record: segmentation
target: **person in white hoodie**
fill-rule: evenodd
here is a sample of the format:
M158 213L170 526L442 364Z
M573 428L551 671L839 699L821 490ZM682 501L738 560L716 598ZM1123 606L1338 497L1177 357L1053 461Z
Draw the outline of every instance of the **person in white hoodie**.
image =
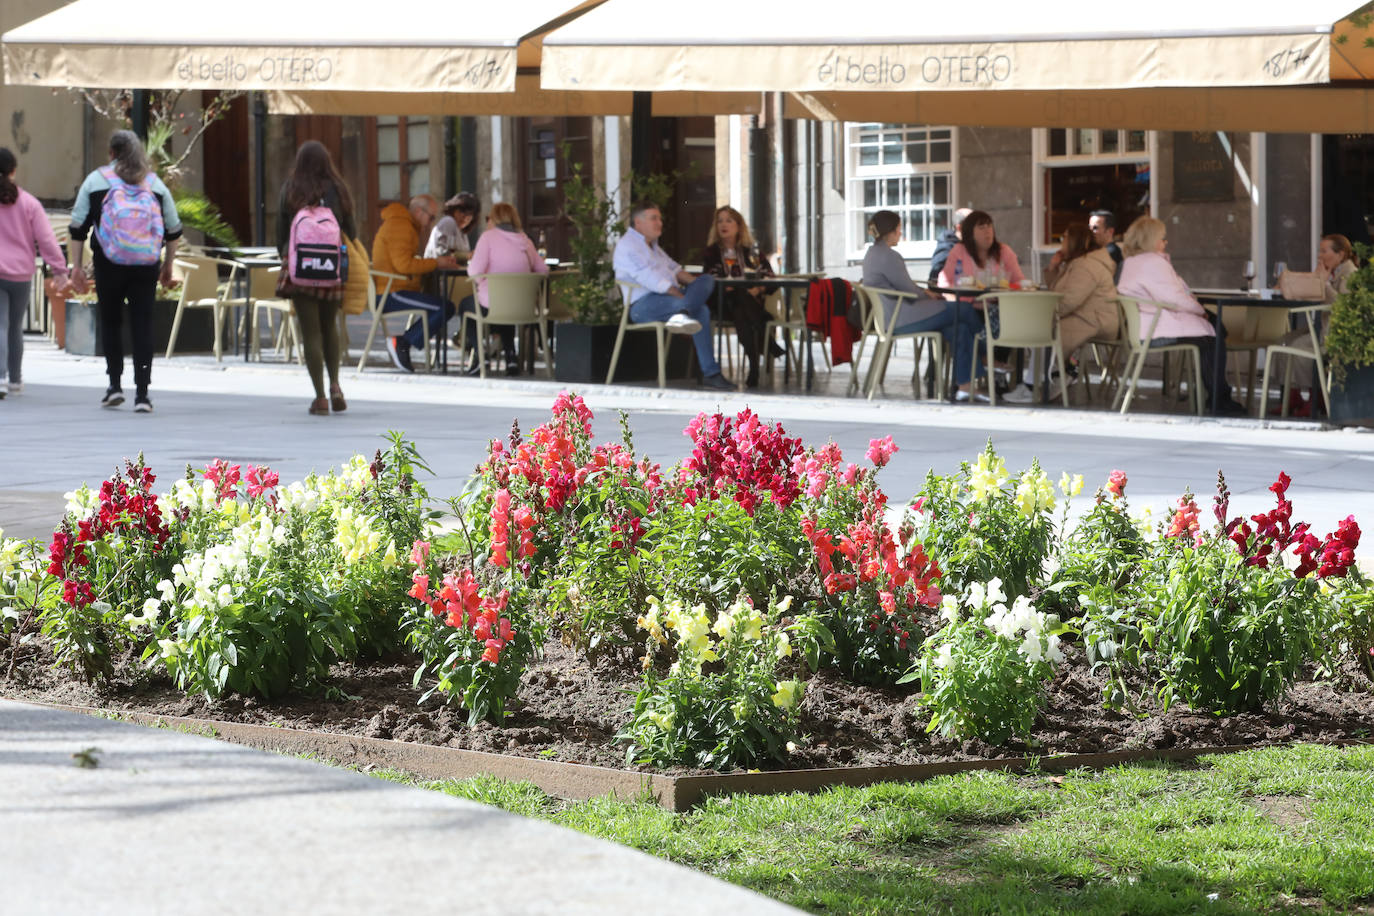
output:
M68 284L67 263L42 206L37 199L16 185L17 159L11 150L0 147L0 384L0 400L10 393L21 393L24 318L28 308L34 270L34 254L36 249L63 288Z

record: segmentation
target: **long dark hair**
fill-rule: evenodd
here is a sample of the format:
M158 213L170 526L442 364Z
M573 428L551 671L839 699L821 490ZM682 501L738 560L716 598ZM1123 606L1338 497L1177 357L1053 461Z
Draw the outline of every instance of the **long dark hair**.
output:
M1083 223L1075 223L1068 226L1065 230L1063 240L1064 263L1067 263L1098 248L1095 238L1087 225Z
M113 160L113 169L120 179L131 185L141 184L150 170L149 162L142 142L134 132L129 130L117 130L112 135L108 146Z
M287 181L285 192L286 202L291 211L319 204L332 186L336 192L343 215L351 217L353 213L353 203L348 189L337 169L327 148L320 141L308 140L299 147L292 172Z
M983 268L985 264L977 249L974 239L974 229L978 226L986 224L995 225L993 219L986 211L974 210L960 224L959 235L964 246L974 260L978 267ZM1000 264L1001 243L996 238L994 229L994 239L988 251L988 256Z
M17 167L17 160L13 152L7 148L0 147L0 205L12 205L18 200L18 189L12 177L13 173Z

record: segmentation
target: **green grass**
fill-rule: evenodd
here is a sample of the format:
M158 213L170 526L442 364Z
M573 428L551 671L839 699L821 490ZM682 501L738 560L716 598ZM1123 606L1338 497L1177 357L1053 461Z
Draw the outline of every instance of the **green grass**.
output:
M855 914L922 913L1119 913L1374 912L1374 749L1303 746L1205 758L1197 766L1137 765L1057 777L975 772L925 782L830 790L820 794L718 797L685 814L672 814L644 801L559 802L530 785L481 778L458 782L420 782L398 773L377 774L564 825L686 865L812 912Z

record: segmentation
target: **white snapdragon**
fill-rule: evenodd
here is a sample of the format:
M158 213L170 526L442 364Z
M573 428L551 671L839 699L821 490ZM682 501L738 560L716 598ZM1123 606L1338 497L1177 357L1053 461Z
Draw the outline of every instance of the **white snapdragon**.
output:
M65 512L80 519L89 515L98 507L98 495L87 486L83 485L63 495L66 501Z
M283 488L279 488L278 494L279 504L283 510L296 510L304 514L309 514L315 511L321 504L324 498L317 485L320 478L313 474L307 477L305 481L296 481Z
M161 497L163 502L180 509L188 509L196 513L212 510L216 507L216 488L212 481L202 479L196 482L182 478L174 482L170 491Z
M160 615L162 602L159 598L148 598L142 606L138 614L130 613L125 615L124 622L135 629L155 626Z

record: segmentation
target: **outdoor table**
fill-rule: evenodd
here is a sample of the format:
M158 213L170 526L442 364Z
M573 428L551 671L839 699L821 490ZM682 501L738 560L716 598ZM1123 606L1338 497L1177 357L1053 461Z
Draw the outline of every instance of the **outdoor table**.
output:
M1303 300L1285 299L1270 291L1219 291L1198 289L1191 292L1200 303L1213 305L1215 309L1215 326L1224 327L1222 316L1226 305L1239 306L1290 309L1323 304L1320 300ZM1216 333L1214 340L1214 367L1211 391L1212 414L1216 417L1219 413L1219 392L1224 382L1226 366L1226 354L1222 334Z
M756 272L748 272L740 277L716 277L715 296L716 316L721 315L723 307L723 289L728 288L750 288L758 286L770 286L782 289L809 289L810 284L820 275L807 274L767 276ZM811 351L811 334L809 325L806 320L806 295L800 298L804 369L805 391L812 391L814 379L814 361ZM791 325L793 298L785 294L782 299L786 322ZM784 348L784 384L790 383L790 349Z
M242 257L233 259L244 269L239 272L235 282L243 296L233 296L236 300L240 298L245 302L244 331L244 354L245 362L251 361L252 343L256 333L255 312L250 294L252 288L251 273L254 269L264 269L282 266L282 262L276 255L276 249L261 249L274 256L253 257L249 258ZM239 341L235 335L235 348ZM245 249L239 249L239 253L243 253Z

